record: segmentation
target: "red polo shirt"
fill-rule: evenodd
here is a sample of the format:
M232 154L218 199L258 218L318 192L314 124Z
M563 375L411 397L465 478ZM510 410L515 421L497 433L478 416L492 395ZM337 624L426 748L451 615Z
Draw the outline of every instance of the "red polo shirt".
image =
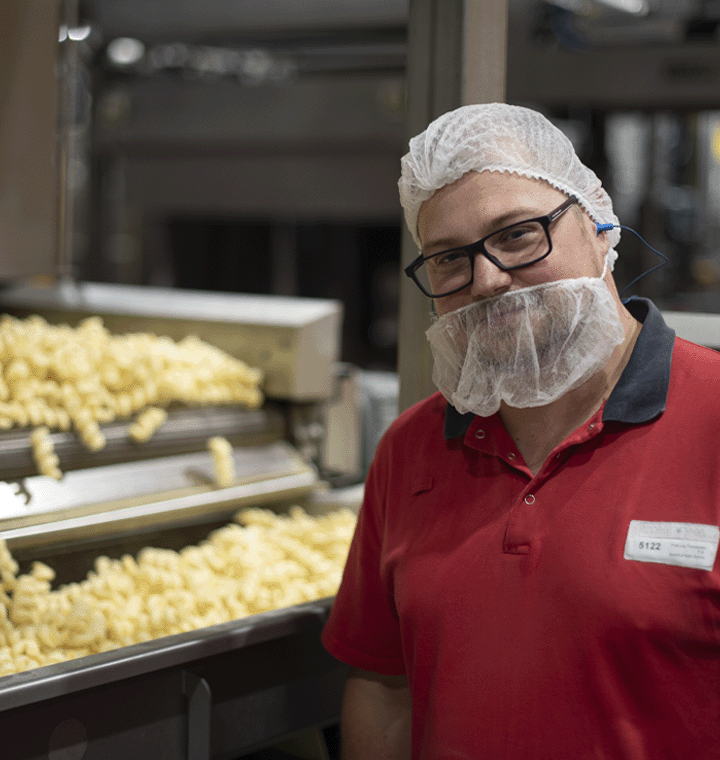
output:
M716 760L720 755L720 564L714 561L720 513L720 354L675 338L652 303L634 298L628 306L644 324L629 363L604 408L557 447L534 479L497 416L483 418L457 414L438 393L402 414L382 439L367 479L365 498L341 586L322 636L331 654L355 667L387 674L407 674L413 698L413 757L422 759L595 760Z

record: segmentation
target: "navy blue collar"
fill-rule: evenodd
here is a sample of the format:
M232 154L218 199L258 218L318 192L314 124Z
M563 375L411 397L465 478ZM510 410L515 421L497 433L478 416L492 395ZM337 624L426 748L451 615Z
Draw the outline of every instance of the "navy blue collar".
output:
M643 325L630 358L618 382L608 398L603 411L603 422L614 421L637 424L649 421L664 411L668 392L672 354L675 338L675 332L667 326L659 310L647 299L634 297L625 303L626 308ZM461 414L447 403L444 426L444 436L446 440L464 435L475 417L473 413Z

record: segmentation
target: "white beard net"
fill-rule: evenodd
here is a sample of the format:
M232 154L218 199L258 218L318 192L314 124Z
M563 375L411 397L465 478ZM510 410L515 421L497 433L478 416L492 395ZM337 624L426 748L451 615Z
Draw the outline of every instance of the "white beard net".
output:
M534 407L551 403L581 384L605 366L612 352L624 340L624 332L615 302L604 280L595 276L555 281L513 291L466 306L439 317L426 332L434 358L433 381L449 403L460 413L470 412L485 417L497 412L502 401L513 407Z
M398 185L408 227L417 245L421 247L417 224L421 204L441 188L452 183L469 172L489 171L510 173L543 180L568 196L575 195L580 205L594 222L618 225L619 221L613 212L612 202L595 173L579 160L571 142L564 133L538 112L527 108L498 103L464 106L444 114L432 122L425 131L410 140L409 151L401 160L402 173ZM620 231L616 228L607 232L612 255L608 263L612 271L617 254L614 250L620 239Z

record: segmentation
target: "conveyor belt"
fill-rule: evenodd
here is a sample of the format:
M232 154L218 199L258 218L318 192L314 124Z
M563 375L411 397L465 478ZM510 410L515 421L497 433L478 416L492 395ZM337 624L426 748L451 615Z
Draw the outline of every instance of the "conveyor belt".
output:
M347 668L323 650L318 638L332 599L326 599L115 650L0 678L0 734L3 738L2 760L28 760L70 758L89 760L233 760L245 753L282 740L310 726L322 726L337 722Z
M84 542L101 536L106 538L224 518L229 519L239 507L284 501L306 495L318 485L319 479L315 468L300 457L289 444L279 441L265 446L234 449L236 479L232 485L222 488L214 485L212 459L208 451L135 462L129 462L68 472L60 483L42 475L24 479L22 492L17 490L16 484L0 483L0 533L11 549Z
M266 404L262 409L248 410L237 407L217 407L177 408L169 410L168 418L147 442L136 443L126 434L130 421L119 421L102 425L101 429L107 441L104 449L91 453L79 440L74 432L52 432L51 437L63 471L194 452L205 448L207 439L212 435L225 436L233 445L252 446L288 438L285 415L279 407ZM30 428L0 433L0 480L16 480L37 474L38 470L31 453Z
M347 668L329 655L320 644L320 633L332 600L328 598L121 648L0 678L0 729L4 738L2 760L76 759L81 760L233 760L247 753L337 723ZM235 451L237 484L223 490L206 483L194 486L191 494L149 494L147 503L113 508L100 504L91 483L104 490L141 487L145 471L150 492L158 483L169 484L192 469L200 481L211 479L210 455L199 453L67 472L63 483L89 503L84 507L49 509L41 488L60 484L41 476L25 479L32 498L25 515L0 520L0 530L25 570L32 558L51 562L52 552L71 574L59 573L56 583L80 578L85 571L73 561L84 554L91 558L93 539L108 555L108 540L118 540L118 552L130 551L145 538L151 546L196 542L203 531L203 521L227 519L242 504L276 503L312 492L318 485L317 473L284 441Z
M60 482L38 474L30 446L29 429L0 432L0 533L25 573L34 560L45 561L56 570L55 585L81 580L99 554L116 558L148 546L180 550L231 519L244 506L290 506L323 486L315 467L291 445L293 435L304 428L307 409L331 397L339 345L341 305L336 302L254 297L82 284L46 290L26 288L3 290L4 309L16 305L18 315L41 314L51 322L74 324L88 316L100 314L113 334L148 332L178 340L191 333L264 371L266 404L259 410L214 407L169 409L169 418L147 442L137 444L127 436L129 419L101 425L106 447L91 453L71 431L50 433L64 476ZM11 760L231 760L314 727L337 723L347 668L324 651L319 636L332 599L325 599L0 677L0 759ZM217 487L207 440L220 435L232 443L236 477L230 487Z

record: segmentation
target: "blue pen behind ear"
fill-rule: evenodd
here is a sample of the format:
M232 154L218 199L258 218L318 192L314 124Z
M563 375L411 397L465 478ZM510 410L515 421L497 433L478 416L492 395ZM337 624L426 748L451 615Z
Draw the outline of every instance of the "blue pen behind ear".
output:
M630 287L643 277L653 272L669 263L668 258L650 245L641 235L631 228L622 225L606 224L600 224L596 223L597 233L598 237L602 232L611 230L615 227L626 230L634 234L652 251L664 260L655 266L644 272L635 278L620 291L620 297Z

